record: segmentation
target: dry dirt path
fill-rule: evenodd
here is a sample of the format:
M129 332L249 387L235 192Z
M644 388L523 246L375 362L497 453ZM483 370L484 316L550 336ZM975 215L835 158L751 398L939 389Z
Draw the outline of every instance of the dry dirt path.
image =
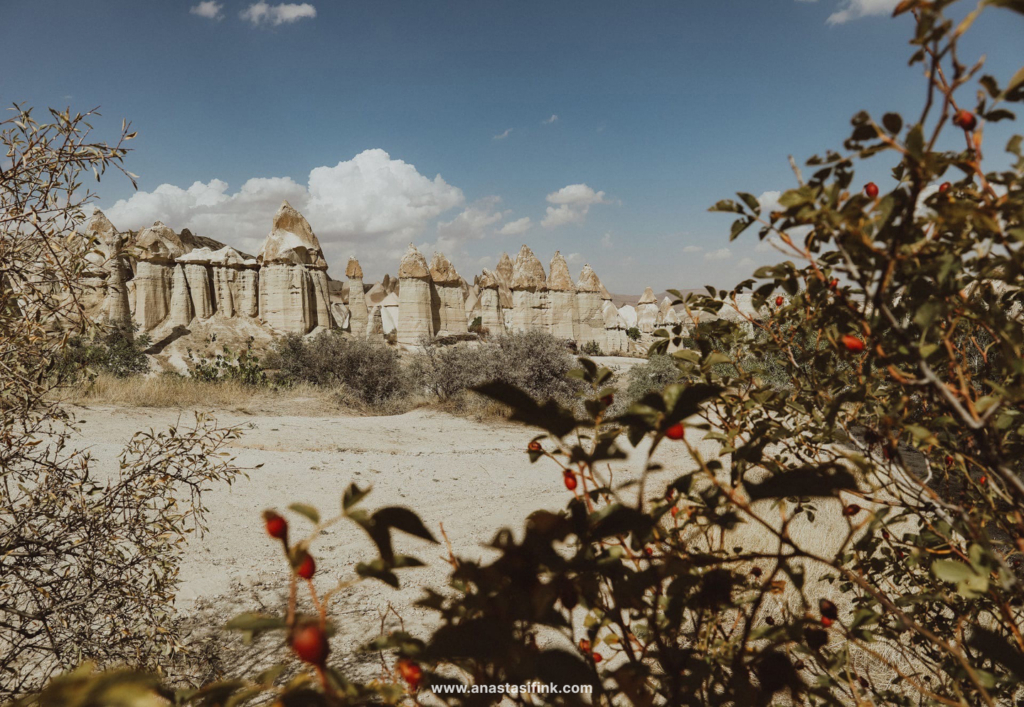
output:
M393 417L362 417L226 412L215 413L221 425L252 425L230 448L240 466L254 468L231 486L220 485L204 495L209 531L190 540L181 567L180 611L185 615L204 605L215 604L222 615L241 610L277 610L288 575L285 560L263 530L261 511L300 502L317 506L324 516L338 511L341 495L351 481L374 487L366 506L402 505L415 509L435 536L442 522L458 556L480 558L488 552L483 546L503 527L511 527L519 538L526 515L537 508L560 509L570 500L557 467L546 459L532 465L524 450L533 433L525 427L494 421L483 423L431 411L419 410ZM445 548L396 533L396 551L416 555L429 566L402 572L403 589L394 590L376 581L366 581L341 593L331 612L342 624L339 637L352 648L378 634L381 612L393 604L411 630L424 632L432 623L430 613L412 606L426 585L444 591L448 569ZM101 470L114 472L118 453L134 430L167 428L192 413L172 409L75 406L73 411L82 422L80 444L89 447ZM373 548L360 529L347 522L325 531L312 548L318 565L317 587L329 588L339 581L353 578L355 563L373 558ZM616 481L624 481L643 461L625 462L616 473ZM288 514L295 532L310 528L305 519Z

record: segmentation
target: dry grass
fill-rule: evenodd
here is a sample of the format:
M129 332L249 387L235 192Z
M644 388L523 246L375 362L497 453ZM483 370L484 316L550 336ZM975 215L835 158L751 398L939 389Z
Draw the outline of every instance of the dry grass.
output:
M181 376L163 375L120 379L107 374L101 374L91 381L83 381L65 390L64 402L83 405L99 404L126 407L149 407L195 409L224 409L241 411L258 410L263 412L269 409L295 414L321 415L327 412L346 410L351 411L338 391L306 385L298 385L287 388L254 387L232 382L204 382Z

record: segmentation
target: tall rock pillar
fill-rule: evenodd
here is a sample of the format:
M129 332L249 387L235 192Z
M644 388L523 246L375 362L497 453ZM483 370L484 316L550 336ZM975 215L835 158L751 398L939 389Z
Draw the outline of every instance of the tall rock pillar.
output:
M435 333L432 326L431 301L432 284L428 265L422 254L411 243L402 259L398 273L399 281L399 301L397 329L398 343L405 345L418 345L424 337L429 338Z
M348 307L350 314L350 331L354 336L365 336L368 322L368 311L363 282L363 271L359 263L355 258L351 257L348 262L346 269L346 276L348 280Z

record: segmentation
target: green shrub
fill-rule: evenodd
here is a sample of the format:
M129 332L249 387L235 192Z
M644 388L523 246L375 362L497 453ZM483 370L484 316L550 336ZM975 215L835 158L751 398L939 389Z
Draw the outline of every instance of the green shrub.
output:
M277 380L285 384L303 382L324 387L343 386L364 403L378 404L392 400L408 390L408 378L401 365L398 353L385 345L343 335L340 331L332 330L307 338L292 334L277 340L266 359L267 368L277 369Z
M468 332L478 334L482 333L482 317L478 316L473 319L468 328Z
M221 353L216 354L212 360L204 356L196 357L190 348L187 352L187 357L190 363L190 373L193 378L205 382L229 381L251 386L262 386L268 383L267 375L257 356L252 352L253 337L249 337L244 350L236 352L227 346L223 347ZM217 337L212 337L209 341L214 342Z
M149 361L144 352L153 343L147 334L135 335L120 328L113 329L98 332L91 337L74 337L70 339L57 365L57 371L60 377L67 380L73 380L93 372L104 371L121 379L149 372Z
M500 336L491 343L479 346L453 346L443 347L429 343L411 366L415 380L429 392L443 401L451 399L472 387L491 380L500 380L517 386L539 399L570 401L579 387L579 383L567 377L568 372L578 367L575 359L560 340L542 332L520 332Z
M633 341L639 341L641 337L641 331L636 327L630 327L626 333L628 338Z
M580 350L581 354L588 356L600 356L604 355L600 345L595 341L591 340L584 343Z
M622 397L623 404L627 407L652 391L659 390L672 383L677 382L680 378L680 372L672 356L659 354L654 354L646 362L636 365L629 369L626 378L626 389Z

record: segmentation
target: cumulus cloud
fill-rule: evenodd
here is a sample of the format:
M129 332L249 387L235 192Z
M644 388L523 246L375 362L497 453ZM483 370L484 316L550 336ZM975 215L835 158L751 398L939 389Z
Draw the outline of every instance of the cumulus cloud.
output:
M501 235L520 235L526 232L531 228L532 224L530 217L524 217L507 223L497 232Z
M452 241L465 241L483 238L488 229L502 219L504 214L496 209L501 201L500 197L489 196L469 206L451 221L438 223L437 230L439 239L446 239Z
M503 140L507 138L513 130L513 128L508 128L503 132L493 137L493 140Z
M275 5L262 1L250 5L240 13L241 19L250 22L254 27L266 24L277 26L296 22L302 19L310 19L315 18L317 14L314 6L308 3L283 3Z
M710 251L704 254L704 259L708 261L726 260L732 257L731 249L727 248L722 248L716 250Z
M583 261L583 255L577 252L573 252L565 256L566 262L569 264L574 264Z
M205 0L190 8L189 13L208 19L215 20L219 20L223 18L222 10L224 4L209 0Z
M270 218L285 199L304 214L326 250L334 243L350 246L361 255L365 252L382 257L401 256L403 246L423 233L429 223L445 212L464 203L464 195L460 189L449 184L439 175L431 179L419 173L413 165L391 157L384 150L370 149L332 167L317 167L310 172L305 187L290 178L253 178L244 183L236 193L230 193L226 182L214 179L207 183L197 182L185 189L166 183L149 192L137 192L128 199L118 201L106 211L111 221L120 229L139 229L159 220L177 230L186 227L195 233L217 239L252 253L256 252L270 229Z
M559 190L547 195L546 200L553 205L546 208L546 214L540 225L546 228L553 228L570 223L582 223L592 205L607 203L604 191L596 191L587 185L582 183L569 185Z
M557 114L552 114L550 117L542 121L542 124L551 124L555 123L559 119Z
M702 252L703 248L701 246L691 245L683 247L681 252L687 254L692 254Z
M827 20L827 24L832 25L842 24L855 19L870 16L891 14L899 0L845 0L843 7L830 15Z

